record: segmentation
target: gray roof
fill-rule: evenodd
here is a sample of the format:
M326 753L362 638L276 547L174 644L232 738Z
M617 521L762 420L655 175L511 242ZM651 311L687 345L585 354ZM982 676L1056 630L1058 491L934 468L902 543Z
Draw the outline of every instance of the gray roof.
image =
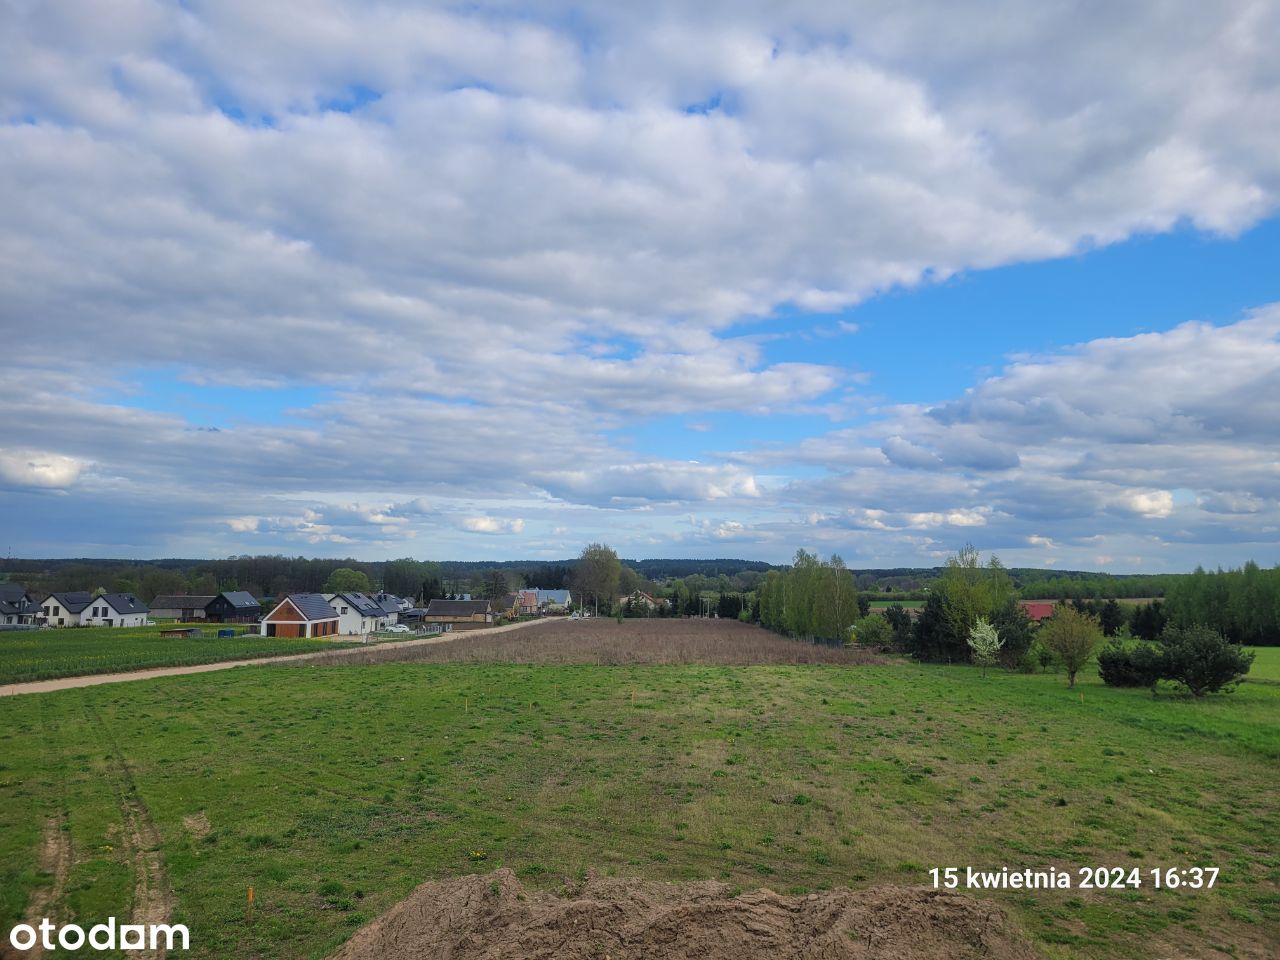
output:
M152 610L173 609L203 609L215 597L202 595L157 595L151 602Z
M323 595L318 593L293 593L286 597L299 611L303 616L312 621L334 619L338 616Z
M0 583L0 613L11 615L27 614L34 612L35 606L25 589L18 583Z
M563 604L566 605L570 602L570 590L552 590L536 589L538 604L547 603Z
M384 594L375 598L380 605L384 612L397 614L401 611L400 599L394 595Z
M490 612L490 605L488 600L454 600L432 599L427 609L427 616L468 616Z
M335 594L334 599L343 599L362 616L371 617L381 617L386 613L379 603L368 595L361 592L350 592L346 593Z
M94 599L88 591L75 591L50 594L46 599L55 599L68 613L78 613L89 606Z
M144 604L132 593L111 593L102 595L99 599L109 604L118 614L145 614L150 612L150 608Z
M246 591L224 591L220 595L237 608L246 609L251 609L256 612L260 610L260 603L252 594Z

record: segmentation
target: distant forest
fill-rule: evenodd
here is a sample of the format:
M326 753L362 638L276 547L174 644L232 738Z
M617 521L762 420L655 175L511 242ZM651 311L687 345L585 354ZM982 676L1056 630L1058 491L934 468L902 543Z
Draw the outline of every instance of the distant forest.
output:
M159 594L210 594L225 590L246 590L259 597L321 590L335 569L349 568L366 574L374 588L412 598L445 594L482 593L494 570L504 573L512 589L524 586L557 589L568 587L577 558L552 561L421 561L410 559L370 562L353 559L317 559L277 556L235 556L224 559L160 559L144 561L85 558L51 559L9 559L0 561L0 579L23 584L32 594L70 590L101 590L136 593L146 603ZM1023 599L1063 599L1152 598L1165 596L1174 584L1192 575L1114 575L1094 572L1012 568L1007 572ZM624 585L654 590L679 579L695 590L749 592L769 570L784 570L787 566L739 559L623 559ZM925 599L929 585L942 574L942 567L852 570L858 590L892 599Z

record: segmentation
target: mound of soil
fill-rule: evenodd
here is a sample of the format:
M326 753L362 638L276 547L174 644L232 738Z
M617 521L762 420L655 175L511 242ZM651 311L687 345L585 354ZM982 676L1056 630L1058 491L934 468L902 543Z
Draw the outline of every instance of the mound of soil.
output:
M422 884L405 900L361 930L333 956L332 960L411 958L426 960L714 960L976 960L1032 960L1038 956L998 906L958 894L919 888L883 887L860 891L841 890L788 898L764 889L733 897L722 883L704 882L681 885L592 877L572 899L525 891L510 869L490 874Z

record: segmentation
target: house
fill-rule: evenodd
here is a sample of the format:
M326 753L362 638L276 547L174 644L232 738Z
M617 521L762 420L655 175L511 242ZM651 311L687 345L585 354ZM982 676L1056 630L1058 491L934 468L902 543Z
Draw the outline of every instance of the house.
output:
M387 620L387 625L393 625L399 622L402 612L411 608L412 604L395 595L384 593L380 593L372 597L382 609Z
M81 614L89 607L93 597L88 591L76 591L50 594L41 601L38 617L46 624L57 627L81 625Z
M18 583L0 583L0 626L23 625L33 625L39 609L25 589Z
M385 628L389 623L386 612L374 598L361 592L349 592L334 594L323 594L324 598L339 617L339 633L351 635L372 633Z
M493 622L493 613L488 600L450 600L432 599L429 604L423 621L430 630L433 626L448 632L458 625L465 629L485 626Z
M619 598L619 606L629 606L634 611L641 611L656 612L670 605L667 599L656 598L641 590L637 589L630 594Z
M322 594L314 593L300 593L287 595L260 621L260 632L261 636L296 638L316 637L337 635L339 626L339 615Z
M494 613L499 616L513 618L518 616L519 610L516 593L508 593L493 601L492 600Z
M205 619L207 605L214 600L214 596L202 595L158 595L151 602L151 614L156 619L172 619L186 622Z
M516 599L517 611L519 615L535 615L538 611L538 591L535 589L523 589L516 592Z
M261 603L246 591L224 591L212 599L205 607L206 620L217 623L255 623L261 618Z
M1054 601L1019 601L1019 604L1030 619L1037 624L1053 615L1056 605Z
M80 620L81 626L137 627L145 625L150 615L150 608L132 593L109 593L91 599L88 609L81 612Z
M536 589L536 593L539 610L545 613L561 613L566 612L571 602L570 590L552 590Z

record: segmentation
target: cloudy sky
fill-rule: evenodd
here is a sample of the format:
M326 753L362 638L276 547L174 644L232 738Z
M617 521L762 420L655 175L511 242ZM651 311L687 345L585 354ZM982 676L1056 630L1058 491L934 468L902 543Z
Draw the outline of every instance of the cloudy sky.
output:
M861 566L933 564L968 541L1015 564L1153 572L1280 557L1280 2L929 2L475 3L0 0L0 531L13 556L216 556L245 553L477 559L570 556L600 538L628 556L735 556L782 561L802 545Z

